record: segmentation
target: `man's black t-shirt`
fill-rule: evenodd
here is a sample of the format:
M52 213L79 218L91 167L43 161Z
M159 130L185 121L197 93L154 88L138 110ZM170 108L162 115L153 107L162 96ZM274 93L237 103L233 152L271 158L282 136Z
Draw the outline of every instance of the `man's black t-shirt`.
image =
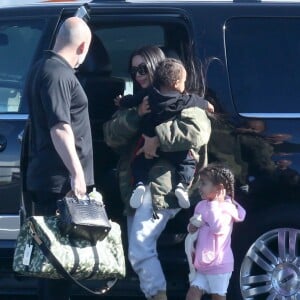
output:
M93 167L93 156L91 132L88 110L88 100L86 95L75 75L72 67L63 58L52 51L46 51L44 57L34 67L30 73L24 95L29 104L29 111L31 122L31 133L29 159L26 177L26 185L28 190L37 191L42 190L57 193L67 193L70 189L70 175L66 167L54 147L50 134L50 129L55 125L61 122L69 124L73 130L75 142L76 150L84 171L86 184L91 186L94 182Z

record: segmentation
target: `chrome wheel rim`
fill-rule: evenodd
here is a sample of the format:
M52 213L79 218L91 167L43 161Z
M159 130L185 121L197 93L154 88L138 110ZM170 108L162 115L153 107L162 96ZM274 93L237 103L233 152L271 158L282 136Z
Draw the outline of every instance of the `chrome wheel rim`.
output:
M260 300L264 299L271 300L300 300L300 230L288 228L279 228L268 232L259 237L252 245L249 249L242 263L240 273L240 285L243 299L252 300Z

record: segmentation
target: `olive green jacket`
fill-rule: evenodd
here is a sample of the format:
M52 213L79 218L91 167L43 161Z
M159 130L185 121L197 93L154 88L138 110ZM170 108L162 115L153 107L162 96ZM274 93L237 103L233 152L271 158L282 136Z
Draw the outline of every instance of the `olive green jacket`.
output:
M175 120L165 122L156 127L156 134L160 143L160 150L166 152L182 151L191 149L199 162L199 169L206 163L207 155L206 146L210 137L211 131L211 124L204 110L197 107L191 107L183 110ZM104 139L107 145L114 149L120 156L118 167L118 177L121 195L125 205L125 214L130 214L132 210L129 205L129 200L132 194L130 161L131 162L138 138L140 137L139 127L140 119L135 108L131 109L119 110L113 115L112 119L106 122L103 127L104 133ZM169 208L177 208L178 204L172 188L175 184L175 167L160 157L150 171L149 178L154 210ZM192 202L196 189L198 180L198 176L195 177L189 191Z

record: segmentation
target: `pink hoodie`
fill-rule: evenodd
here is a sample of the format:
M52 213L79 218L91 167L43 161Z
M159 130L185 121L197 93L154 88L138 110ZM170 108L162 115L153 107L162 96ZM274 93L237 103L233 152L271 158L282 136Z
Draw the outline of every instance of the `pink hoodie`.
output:
M233 271L234 260L231 245L231 235L234 222L240 222L244 220L246 213L243 207L236 202L232 203L231 198L226 198L224 202L203 200L199 202L195 208L194 214L201 214L202 216L203 225L199 228L195 254L194 265L197 270L205 274L219 274L231 272Z

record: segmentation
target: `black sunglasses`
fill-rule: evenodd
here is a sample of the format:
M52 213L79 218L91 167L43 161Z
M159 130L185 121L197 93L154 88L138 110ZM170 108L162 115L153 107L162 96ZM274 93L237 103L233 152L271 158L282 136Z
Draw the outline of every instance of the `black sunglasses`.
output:
M130 73L133 78L136 77L137 71L140 75L144 75L148 74L148 70L147 66L143 63L140 64L136 67L131 67L130 72Z

